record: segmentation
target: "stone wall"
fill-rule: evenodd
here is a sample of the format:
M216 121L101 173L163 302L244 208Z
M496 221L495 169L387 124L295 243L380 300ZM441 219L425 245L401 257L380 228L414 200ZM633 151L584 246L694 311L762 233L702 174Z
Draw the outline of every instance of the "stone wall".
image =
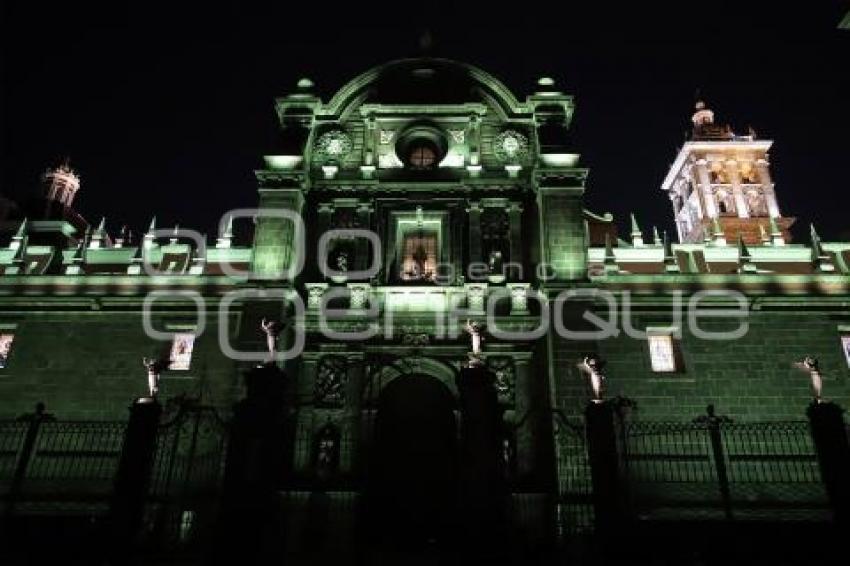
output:
M608 396L622 395L638 402L637 418L687 421L704 413L708 404L715 404L717 413L743 421L805 419L805 408L811 400L810 383L806 375L791 367L792 362L810 353L819 359L825 383L825 397L850 408L850 369L841 349L839 327L850 324L848 313L797 312L749 312L749 331L740 339L729 341L708 341L697 338L685 327L679 344L684 370L674 373L654 373L651 368L647 340L632 338L624 334L594 343L582 343L555 338L554 365L556 375L557 407L571 415L579 415L588 398L588 388L574 365L583 351L597 351L607 360ZM669 324L669 313L644 313L633 316L633 326L638 329ZM716 331L736 325L735 320L700 320L700 329Z
M140 313L78 312L33 313L16 322L15 337L8 365L0 371L0 419L11 418L32 410L37 401L46 403L48 411L63 419L123 419L127 417L127 409L133 399L147 392L146 371L141 362L142 356L154 356L169 349L170 343L156 341L145 335ZM202 398L203 402L228 407L235 399L241 385L237 365L221 353L214 321L208 321L207 331L196 339L190 370L164 372L161 384L161 397L165 399L183 394Z

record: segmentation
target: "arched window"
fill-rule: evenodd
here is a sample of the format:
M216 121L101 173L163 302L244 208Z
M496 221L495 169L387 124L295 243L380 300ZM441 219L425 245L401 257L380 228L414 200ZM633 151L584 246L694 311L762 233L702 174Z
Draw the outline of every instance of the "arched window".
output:
M745 198L750 216L757 217L761 217L768 216L768 213L765 201L764 196L759 190L751 190L746 193Z
M718 190L715 195L718 211L721 216L732 216L736 215L736 210L733 196L728 192L724 190Z

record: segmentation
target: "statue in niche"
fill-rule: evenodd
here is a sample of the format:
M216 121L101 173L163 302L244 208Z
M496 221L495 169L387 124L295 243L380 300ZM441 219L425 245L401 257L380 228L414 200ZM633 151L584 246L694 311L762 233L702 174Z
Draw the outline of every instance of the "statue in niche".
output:
M279 321L269 321L264 317L261 322L261 329L266 335L267 346L269 353L269 361L266 363L274 363L277 357L277 342L281 332L282 332L283 326Z
M315 467L317 475L322 479L327 479L335 473L338 467L339 459L339 441L340 435L337 429L332 424L328 423L319 432L316 443L316 452Z
M345 359L339 356L325 356L320 361L317 373L314 396L316 402L324 406L340 406L344 403L345 397L345 390L347 383L347 370Z
M489 255L488 265L489 273L493 275L498 275L502 273L502 268L503 264L502 253L500 250L492 250Z
M171 361L163 358L151 358L143 357L142 362L147 371L148 388L149 398L156 398L159 391L159 384L162 371L168 369Z
M342 251L337 254L336 259L336 267L339 272L347 273L349 269L348 260L348 255L346 251Z
M595 403L603 403L603 384L605 377L602 372L605 365L604 360L593 354L585 356L577 365L580 371L589 379L592 392L591 402Z
M515 395L515 379L513 361L507 357L490 357L487 361L488 368L496 375L495 386L499 401L503 403L513 403Z
M501 456L504 476L508 479L513 473L513 469L515 458L514 459L515 453L513 443L507 435L502 438Z
M819 369L819 363L817 359L811 356L807 355L800 361L793 364L794 367L808 374L810 378L814 401L819 404L823 401L822 397L823 385L822 376Z

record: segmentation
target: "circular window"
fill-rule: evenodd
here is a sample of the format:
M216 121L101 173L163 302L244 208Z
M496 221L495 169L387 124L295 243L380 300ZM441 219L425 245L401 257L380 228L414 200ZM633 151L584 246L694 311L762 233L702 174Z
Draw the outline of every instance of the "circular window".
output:
M411 167L417 169L428 169L437 165L437 156L436 152L430 143L419 143L417 144L413 144L409 152L408 162Z
M426 170L435 169L445 156L448 144L444 135L438 128L429 124L419 124L409 128L400 135L396 147L396 153L408 168L416 170Z

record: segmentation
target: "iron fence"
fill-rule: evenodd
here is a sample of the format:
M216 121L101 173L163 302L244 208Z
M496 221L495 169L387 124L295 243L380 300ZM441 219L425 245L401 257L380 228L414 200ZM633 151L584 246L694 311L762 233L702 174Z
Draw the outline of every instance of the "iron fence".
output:
M146 532L150 546L161 548L172 548L177 545L199 540L201 533L208 533L217 501L216 495L223 479L228 427L213 408L194 405L183 405L159 425L145 513Z
M28 423L20 420L5 420L0 422L0 499L7 494L11 485L17 467L19 455L20 455L24 444L28 427Z
M594 518L593 512L591 474L587 450L586 432L583 420L577 418L571 419L562 416L556 423L558 492L555 511L556 515L557 534L560 539L592 530Z
M113 480L120 456L126 423L106 421L57 421L39 406L34 413L0 424L0 492L6 513L17 512L38 512L46 510L72 512L83 510L87 512L105 512L112 492Z
M625 425L622 441L623 466L628 482L632 509L638 518L667 519L806 520L828 520L830 516L828 501L821 479L816 455L807 421L734 424L722 419L709 418L690 423L656 422L635 422Z

